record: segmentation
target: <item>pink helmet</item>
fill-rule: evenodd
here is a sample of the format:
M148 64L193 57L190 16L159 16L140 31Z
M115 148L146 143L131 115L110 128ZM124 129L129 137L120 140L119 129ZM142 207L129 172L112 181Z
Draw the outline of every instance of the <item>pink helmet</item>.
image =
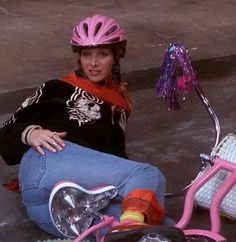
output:
M71 40L72 47L74 52L78 52L78 50L84 47L90 47L110 45L117 47L123 50L121 57L123 57L125 53L126 42L127 42L124 29L119 25L115 19L100 15L93 15L95 16L85 18L79 24L75 26L73 30L73 34Z

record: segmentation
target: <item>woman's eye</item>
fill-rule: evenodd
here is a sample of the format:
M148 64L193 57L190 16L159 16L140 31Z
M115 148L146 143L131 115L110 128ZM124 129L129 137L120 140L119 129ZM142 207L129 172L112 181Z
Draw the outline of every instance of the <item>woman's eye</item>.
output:
M105 56L103 57L108 56L108 53L106 52L100 52L99 55L101 56Z
M82 52L81 55L85 57L88 56L89 56L89 52Z

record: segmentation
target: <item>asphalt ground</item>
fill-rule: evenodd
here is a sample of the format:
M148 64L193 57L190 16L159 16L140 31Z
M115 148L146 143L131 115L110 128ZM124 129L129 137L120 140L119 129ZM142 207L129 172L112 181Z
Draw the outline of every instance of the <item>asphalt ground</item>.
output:
M236 133L236 110L235 106L236 96L236 48L235 44L236 36L236 2L224 0L208 0L201 2L193 0L177 1L168 0L164 1L85 1L59 0L55 1L1 0L0 7L0 49L0 69L1 73L0 90L0 124L4 121L32 91L37 86L46 79L58 77L74 69L75 63L75 57L72 53L68 43L73 25L86 16L96 13L100 13L116 17L127 30L128 45L126 58L122 62L123 78L128 81L131 93L136 103L127 128L127 148L129 156L133 159L150 163L159 167L167 177L167 191L175 191L187 185L195 177L200 166L199 153L210 153L214 140L214 130L211 120L196 94L191 94L182 102L180 111L168 111L164 101L156 95L154 86L158 77L165 50L169 44L178 41L184 43L190 53L202 87L206 94L220 121L223 136L230 132ZM1 185L0 214L0 241L7 242L28 242L51 238L39 229L27 218L19 194L8 191ZM183 210L184 195L166 200L166 214L178 222ZM192 228L210 228L207 211L195 207L194 216L189 225ZM1 158L0 182L4 183L16 177L18 172L18 166L8 167ZM236 222L223 218L221 233L231 242L236 241L235 227Z

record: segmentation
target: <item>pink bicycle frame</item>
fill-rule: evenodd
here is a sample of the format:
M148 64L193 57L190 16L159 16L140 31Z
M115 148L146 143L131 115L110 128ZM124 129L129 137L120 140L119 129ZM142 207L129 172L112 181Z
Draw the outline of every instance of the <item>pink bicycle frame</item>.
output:
M204 238L210 238L217 242L226 242L226 239L220 235L220 230L221 224L219 212L220 205L225 196L236 183L236 166L233 164L218 157L214 158L214 162L213 166L200 176L199 176L188 190L185 199L184 210L181 218L175 226L178 228L182 229L187 237L195 236L199 236ZM211 231L199 229L186 229L187 226L192 217L194 202L194 197L198 189L202 186L213 177L216 173L223 169L228 171L231 173L226 179L220 186L218 191L215 194L212 200L211 205L210 211L211 227ZM104 216L101 223L93 226L87 230L76 239L75 238L74 242L79 242L86 238L90 234L96 232L96 238L98 242L103 242L104 238L100 236L99 231L102 228L108 227L112 227L120 222L115 221L114 217Z
M100 235L99 230L103 228L109 227L113 227L116 224L120 222L115 221L115 219L114 217L110 217L106 215L104 215L101 222L93 226L88 229L78 237L72 242L80 242L84 240L88 236L94 233L95 231L96 235L96 241L98 242L102 242L104 241L104 237Z
M218 157L214 158L214 165L198 178L192 185L188 190L185 199L184 211L182 217L175 226L185 231L185 235L196 235L207 236L213 239L218 242L223 242L227 240L220 235L219 236L221 224L219 212L220 205L225 196L236 183L236 167L234 164L224 160ZM228 171L231 173L220 186L218 190L215 194L212 200L210 209L211 231L194 229L190 230L185 230L186 227L190 220L192 215L193 207L194 197L198 189L202 186L213 177L216 173L223 169Z

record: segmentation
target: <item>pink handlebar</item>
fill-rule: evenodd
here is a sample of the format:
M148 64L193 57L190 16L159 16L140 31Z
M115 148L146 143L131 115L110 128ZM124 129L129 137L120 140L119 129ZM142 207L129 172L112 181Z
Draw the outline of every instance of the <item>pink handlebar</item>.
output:
M220 186L217 192L215 193L211 203L210 211L211 223L211 231L215 233L220 233L220 221L219 210L220 204L225 196L236 183L236 168L235 164L229 162L218 157L214 158L214 165L204 173L200 176L196 180L192 185L187 192L185 200L184 211L182 217L176 225L177 228L185 229L190 220L192 215L193 207L194 196L199 188L202 186L219 171L223 169L229 171L231 173Z

